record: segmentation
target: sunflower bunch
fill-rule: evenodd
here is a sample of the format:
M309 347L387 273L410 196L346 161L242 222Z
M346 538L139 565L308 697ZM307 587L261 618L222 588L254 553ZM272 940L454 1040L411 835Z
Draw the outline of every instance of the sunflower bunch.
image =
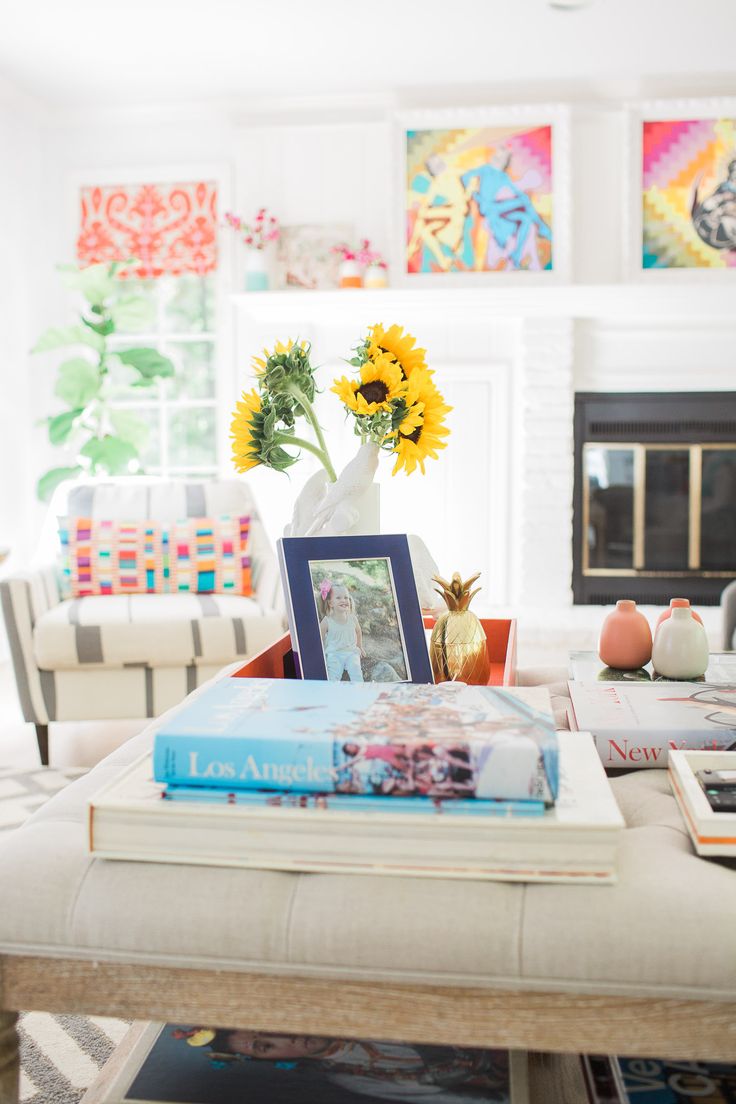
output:
M429 457L436 459L438 450L447 447L444 439L450 432L443 422L450 410L433 381L433 371L427 367L425 350L416 346L416 339L396 323L387 329L376 323L355 351L356 355L349 362L358 372L358 378L342 377L334 381L332 389L353 417L355 433L364 441L371 441L396 457L392 475L403 470L409 475L418 467L424 475L424 461Z
M258 388L244 393L236 406L231 425L233 460L237 471L244 472L260 464L283 472L299 460L299 453L287 452L288 447L309 451L320 460L332 481L337 478L329 456L323 434L312 405L316 392L313 368L310 361L311 347L307 342L295 342L289 339L287 343L277 342L272 351L264 348L262 357L252 357ZM310 425L317 443L296 434L296 420L301 417Z

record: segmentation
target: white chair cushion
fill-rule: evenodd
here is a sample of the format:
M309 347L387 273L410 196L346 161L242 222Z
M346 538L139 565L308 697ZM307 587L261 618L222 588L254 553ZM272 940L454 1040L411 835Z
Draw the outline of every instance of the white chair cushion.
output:
M173 667L227 664L239 656L251 655L270 645L282 632L281 615L262 607L255 598L234 595L180 594L176 595L106 595L67 600L43 613L36 622L33 635L34 655L39 668L53 671L92 667L115 668L144 664L151 667Z

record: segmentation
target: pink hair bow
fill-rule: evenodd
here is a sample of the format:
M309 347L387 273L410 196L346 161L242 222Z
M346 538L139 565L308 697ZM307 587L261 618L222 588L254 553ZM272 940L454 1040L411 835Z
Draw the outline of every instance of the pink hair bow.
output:
M332 582L328 579L324 579L320 584L320 594L323 601L326 599L332 588Z

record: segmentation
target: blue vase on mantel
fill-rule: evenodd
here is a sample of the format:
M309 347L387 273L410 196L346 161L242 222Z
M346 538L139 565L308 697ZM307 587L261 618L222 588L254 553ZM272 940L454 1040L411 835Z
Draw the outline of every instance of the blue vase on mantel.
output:
M250 291L261 291L268 290L269 282L264 251L257 249L248 249L246 253L245 282L245 290Z

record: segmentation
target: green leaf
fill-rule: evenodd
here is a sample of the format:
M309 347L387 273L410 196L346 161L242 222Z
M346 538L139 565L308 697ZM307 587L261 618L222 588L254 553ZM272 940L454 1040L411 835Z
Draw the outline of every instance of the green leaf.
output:
M62 281L69 288L80 291L93 306L100 306L109 298L115 295L118 289L118 284L114 277L114 271L108 263L92 264L82 269L74 265L62 265L58 266L62 274Z
M84 358L74 358L62 363L59 368L59 375L53 392L72 409L86 406L88 402L98 394L101 386L101 376L97 367Z
M53 327L46 331L32 349L31 353L38 353L77 344L87 345L99 353L103 352L105 348L105 341L103 337L83 325L73 325L64 327Z
M111 318L104 321L95 322L83 316L82 320L83 324L95 333L105 337L114 332L115 326Z
M121 361L137 370L144 379L150 380L156 377L170 377L174 375L174 366L171 360L152 348L134 348L129 350L117 351L116 354Z
M146 330L152 330L155 322L155 308L152 300L139 295L131 295L120 298L110 306L110 314L117 332L140 332Z
M119 438L130 443L139 454L147 443L150 431L149 425L142 419L135 414L124 410L119 409L110 411L109 416L111 424Z
M38 498L42 501L47 502L51 497L54 491L59 484L65 480L74 478L82 472L82 468L78 465L73 467L60 467L51 469L45 473L38 481L36 489Z
M137 449L129 442L117 436L108 435L101 438L93 438L80 450L81 454L91 460L93 471L100 468L110 474L120 474L128 472L130 462L139 459Z
M50 443L57 446L63 444L69 437L76 420L84 411L84 407L82 406L48 419L48 430Z

